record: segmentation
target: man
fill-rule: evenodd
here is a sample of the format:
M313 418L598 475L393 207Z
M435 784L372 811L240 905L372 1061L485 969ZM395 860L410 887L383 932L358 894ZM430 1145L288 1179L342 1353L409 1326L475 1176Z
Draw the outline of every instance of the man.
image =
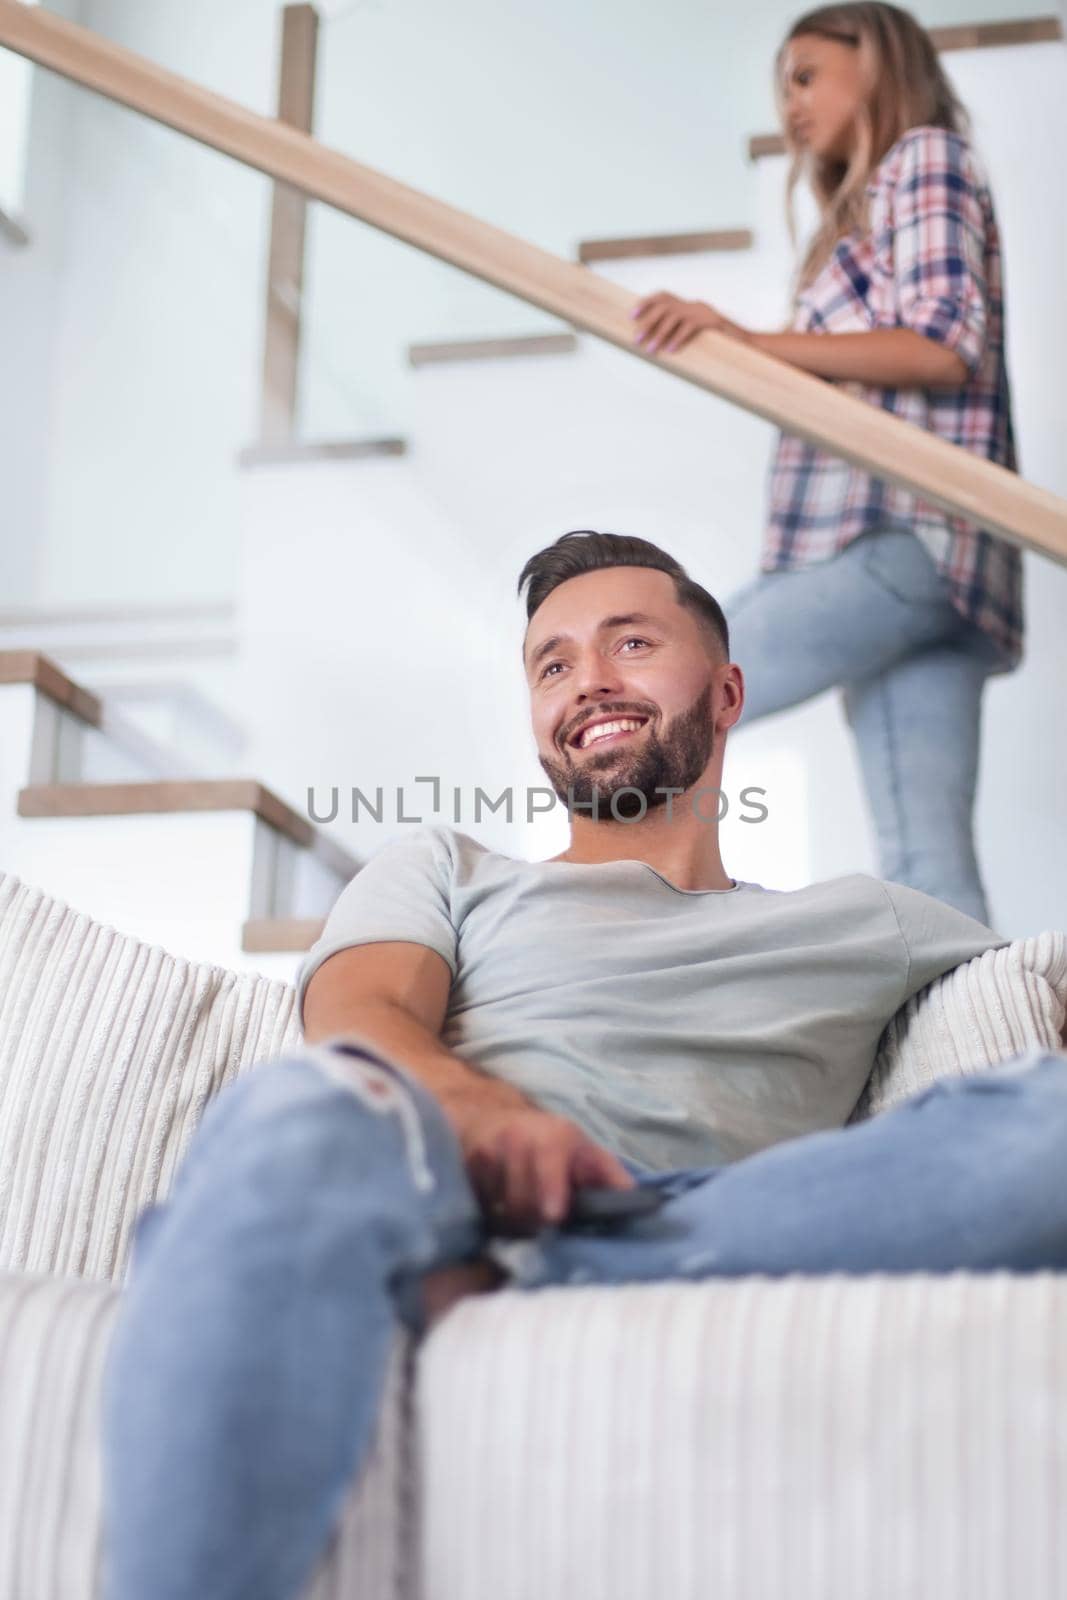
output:
M461 1294L494 1287L822 1271L1016 1269L1067 1265L1067 1057L1036 1050L995 1072L939 1084L896 1110L846 1129L890 1016L937 975L1007 941L958 911L914 890L857 873L786 894L728 877L721 860L716 820L726 734L743 712L744 684L718 604L663 552L643 541L582 532L565 536L526 564L528 624L523 653L539 759L555 788L574 808L571 845L550 862L511 861L452 829L421 829L382 848L344 891L299 976L307 1050L250 1072L208 1108L166 1205L146 1213L107 1373L105 1435L108 1582L111 1597L295 1597L323 1548L373 1433L387 1356L398 1320L420 1333ZM568 1215L576 1194L589 1189L661 1191L658 1214L580 1227Z

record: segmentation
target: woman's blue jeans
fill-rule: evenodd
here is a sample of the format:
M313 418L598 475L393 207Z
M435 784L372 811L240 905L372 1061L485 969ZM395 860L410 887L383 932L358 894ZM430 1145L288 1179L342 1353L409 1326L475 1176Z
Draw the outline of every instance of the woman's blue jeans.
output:
M399 1323L423 1331L420 1279L428 1270L494 1253L451 1127L434 1098L411 1076L352 1048L328 1044L255 1067L216 1096L194 1134L168 1201L142 1212L104 1378L104 1594L114 1600L295 1600L325 1546L373 1438L390 1348ZM634 1176L669 1193L654 1217L592 1229L552 1228L503 1250L515 1287L791 1274L1067 1269L1067 1055L1035 1050L990 1073L945 1081L866 1123L791 1140L728 1166Z
M881 877L926 891L989 926L989 912L975 853L972 823L978 768L982 689L994 663L993 646L951 605L946 586L924 545L908 528L870 529L829 560L801 568L762 574L722 604L731 634L731 657L745 673L746 699L739 727L802 702L835 685L843 686L845 713L855 742L876 832Z

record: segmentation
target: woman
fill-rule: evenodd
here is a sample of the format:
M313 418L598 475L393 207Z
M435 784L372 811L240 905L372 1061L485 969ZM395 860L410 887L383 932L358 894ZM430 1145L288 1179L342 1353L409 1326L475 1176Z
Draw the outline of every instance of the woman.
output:
M989 190L967 137L967 120L928 36L909 14L889 4L858 3L821 7L796 21L778 55L776 75L781 116L793 162L789 192L806 175L819 204L820 222L796 276L792 330L764 335L742 328L704 304L657 293L637 305L638 345L675 351L702 329L716 329L848 389L871 403L1009 468L1016 467L1005 356L999 238ZM876 828L883 878L914 885L989 924L971 830L985 677L1014 670L1022 658L1022 563L1015 547L792 436L777 444L760 576L725 604L736 659L746 671L748 720L786 708L840 683Z

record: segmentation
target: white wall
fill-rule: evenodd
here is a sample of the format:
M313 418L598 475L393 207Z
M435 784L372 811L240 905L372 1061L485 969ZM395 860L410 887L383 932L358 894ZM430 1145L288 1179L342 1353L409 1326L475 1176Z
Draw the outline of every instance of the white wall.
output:
M64 289L67 196L70 188L69 139L70 99L62 83L46 75L34 73L29 103L29 129L20 217L33 239L30 247L16 247L0 236L0 436L2 443L3 487L0 499L0 605L28 602L41 592L41 568L50 542L47 509L48 445L55 388L56 340L55 312ZM76 21L80 10L79 0L67 0L49 7Z
M9 601L53 607L178 599L213 600L232 596L235 579L237 451L255 435L269 183L254 173L46 73L36 74L27 221L34 240L29 250L0 258L5 361L0 377L5 449L4 597ZM275 6L262 1L136 5L120 0L83 0L77 20L264 112L273 104ZM49 9L76 12L71 1Z

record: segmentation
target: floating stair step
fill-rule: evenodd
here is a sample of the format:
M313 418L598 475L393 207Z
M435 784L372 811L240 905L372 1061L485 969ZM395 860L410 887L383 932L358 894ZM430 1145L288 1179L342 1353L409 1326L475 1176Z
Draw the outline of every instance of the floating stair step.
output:
M311 844L313 826L265 786L252 779L207 779L135 783L51 784L25 787L18 796L18 815L25 817L91 817L210 811L251 811L301 845Z
M308 931L318 926L358 867L356 859L255 779L115 784L59 784L27 786L18 793L17 814L2 827L5 865L51 892L86 906L92 914L140 937L202 960L248 965L241 931L246 923L271 925ZM278 950L278 943L260 940L257 950Z
M578 339L572 332L555 334L511 336L459 341L412 344L408 351L409 364L414 368L441 363L490 360L533 356L571 354L578 350Z
M1022 45L1063 40L1064 35L1063 20L1057 15L1044 15L1038 17L936 27L928 30L936 48L943 52Z
M116 713L106 701L70 678L53 659L38 650L18 649L0 653L0 807L12 804L8 796L21 785L111 779L151 779L195 776L195 770L176 749L165 745Z
M319 939L325 924L325 918L264 918L246 921L243 926L241 944L244 952L257 954L304 953Z
M578 246L578 258L584 265L600 261L721 251L739 251L751 249L754 244L754 236L749 229L638 236L626 238L585 240Z
M754 162L764 158L786 154L786 144L784 135L777 133L753 135L748 142L748 156L750 161Z
M386 437L378 439L293 442L281 444L255 444L240 450L237 463L244 468L252 468L361 460L371 458L405 456L409 447L406 439L398 437Z
M51 710L66 726L82 718L87 726L107 721L100 702L38 652L0 652L0 855L8 868L130 933L201 960L249 967L240 934L244 923L319 925L344 886L360 868L357 859L260 781L245 777L215 779L186 776L111 782L33 781L34 776L68 772L75 762L54 757L57 735L43 713Z
M39 652L26 649L0 651L0 685L24 684L37 689L57 705L71 711L84 722L92 726L98 726L101 719L101 702L97 697L71 680L50 658Z
M166 780L125 783L80 783L27 786L18 794L17 813L22 818L81 818L238 811L251 813L302 848L311 851L342 881L347 881L359 868L357 860L260 782L251 778Z

